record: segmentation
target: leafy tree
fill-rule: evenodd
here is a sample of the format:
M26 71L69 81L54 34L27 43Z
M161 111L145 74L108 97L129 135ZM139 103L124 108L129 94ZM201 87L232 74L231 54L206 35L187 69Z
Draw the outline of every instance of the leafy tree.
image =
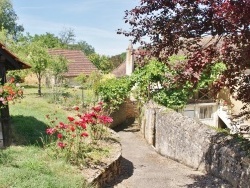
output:
M80 50L87 56L95 53L95 49L90 45L86 42L84 41L80 41L75 44L71 44L69 45L69 49Z
M49 48L63 48L64 44L62 42L59 38L60 37L58 37L51 33L46 32L46 34L42 34L40 35L36 34L32 37L31 37L33 42L39 41L45 45Z
M6 29L10 35L11 33L15 38L21 32L25 31L24 30L23 26L17 24L16 22L18 18L13 8L12 4L10 0L0 0L0 25L1 29L2 27Z
M107 73L111 71L112 69L113 71L113 66L111 62L110 62L108 57L104 55L94 54L92 54L88 56L89 60L100 70L104 73Z
M140 5L125 13L125 20L131 27L130 31L118 30L118 32L132 38L134 43L140 43L143 49L139 52L148 52L144 54L140 53L141 57L156 57L162 62L169 66L168 59L172 54L182 53L186 55L186 60L182 63L175 65L175 69L178 70L175 80L180 85L189 81L195 88L205 70L208 74L212 71L211 67L218 62L223 62L227 68L219 80L213 84L214 88L218 90L225 86L230 88L231 93L237 93L237 99L242 101L245 104L242 115L249 116L250 112L249 103L250 105L250 97L249 76L243 72L250 64L250 13L250 1L244 0L237 1L235 0L177 0L173 1L165 0L141 0ZM141 61L141 65L146 63Z
M51 58L49 54L48 53L48 48L44 46L44 44L39 41L31 43L25 47L26 53L28 54L27 58L27 62L32 66L31 69L33 73L37 76L38 82L38 95L41 96L41 84L42 78L45 74L51 60Z
M76 77L75 80L83 87L84 87L84 83L85 84L87 80L87 76L83 73L82 73Z
M59 81L62 77L63 73L67 72L68 68L68 62L66 58L62 56L52 56L54 57L49 56L49 58L50 58L48 67L49 71L54 78L55 80L54 84L56 85L60 82Z
M109 60L113 67L115 68L119 66L119 65L125 61L126 57L126 52L116 55L110 57Z

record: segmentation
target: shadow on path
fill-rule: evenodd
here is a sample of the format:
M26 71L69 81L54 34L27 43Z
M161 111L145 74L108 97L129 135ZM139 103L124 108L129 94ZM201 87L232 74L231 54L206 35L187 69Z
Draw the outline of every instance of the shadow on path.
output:
M116 185L120 183L124 180L127 179L133 175L134 169L133 163L123 157L121 157L121 169L120 174L115 180L108 184L106 188L112 188Z

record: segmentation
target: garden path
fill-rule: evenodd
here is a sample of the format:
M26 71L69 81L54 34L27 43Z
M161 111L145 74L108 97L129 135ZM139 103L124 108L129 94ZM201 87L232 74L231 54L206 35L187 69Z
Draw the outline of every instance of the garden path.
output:
M132 126L128 127L124 127L120 130L116 130L120 136L122 147L122 171L120 176L113 182L107 187L110 188L178 188L180 187L195 188L199 187L204 188L218 188L220 187L227 188L231 187L221 180L194 170L186 166L164 157L156 153L154 149L145 142L140 133L138 127Z

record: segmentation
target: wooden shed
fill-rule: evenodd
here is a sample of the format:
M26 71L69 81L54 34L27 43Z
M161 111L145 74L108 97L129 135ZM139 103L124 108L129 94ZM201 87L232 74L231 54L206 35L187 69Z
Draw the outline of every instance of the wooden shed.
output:
M7 71L12 70L18 70L31 68L31 66L21 61L17 56L12 53L1 43L0 44L0 77L2 86L5 82L6 84L6 75ZM1 115L0 120L0 147L5 147L10 146L11 142L11 134L10 119L9 110L8 106L3 107L5 108L0 108ZM1 107L3 105L1 104L0 104Z

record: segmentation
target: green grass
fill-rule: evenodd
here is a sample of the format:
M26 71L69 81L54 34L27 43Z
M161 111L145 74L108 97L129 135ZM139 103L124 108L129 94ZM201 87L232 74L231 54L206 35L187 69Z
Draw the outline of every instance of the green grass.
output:
M27 146L23 147L17 146L13 146L5 150L0 150L0 188L9 188L7 187L16 188L34 188L32 187L41 188L66 188L70 187L75 188L88 187L80 171L75 167L71 166L62 160L57 159L57 160L50 157L41 148L32 146Z
M75 166L73 166L60 159L53 158L42 146L41 138L46 139L45 131L49 124L49 120L46 119L45 116L55 114L59 121L66 121L67 115L69 112L65 111L60 104L57 105L48 103L44 96L40 97L37 96L37 89L32 87L28 87L24 91L24 99L19 103L9 105L10 111L14 145L6 149L0 151L0 188L26 188L30 187L43 188L66 188L70 187L74 188L83 187L89 187L86 183L80 170Z

